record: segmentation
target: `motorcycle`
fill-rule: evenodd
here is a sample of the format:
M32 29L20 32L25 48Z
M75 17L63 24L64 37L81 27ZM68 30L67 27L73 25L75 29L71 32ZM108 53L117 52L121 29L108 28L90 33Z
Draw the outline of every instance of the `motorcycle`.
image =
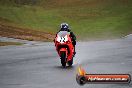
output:
M73 62L74 52L74 47L72 43L71 37L70 36L70 32L64 31L60 31L56 36L54 40L55 45L56 49L56 51L57 51L59 56L60 56L62 66L65 67L67 63L69 66L72 66Z

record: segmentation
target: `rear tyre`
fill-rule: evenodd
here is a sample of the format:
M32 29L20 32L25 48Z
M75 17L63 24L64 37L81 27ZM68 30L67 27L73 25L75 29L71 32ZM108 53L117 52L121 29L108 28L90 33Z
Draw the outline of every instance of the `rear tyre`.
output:
M63 67L66 67L66 54L67 53L63 52L61 54L61 63Z
M69 62L68 60L68 65L71 66L72 66L73 62L73 57Z

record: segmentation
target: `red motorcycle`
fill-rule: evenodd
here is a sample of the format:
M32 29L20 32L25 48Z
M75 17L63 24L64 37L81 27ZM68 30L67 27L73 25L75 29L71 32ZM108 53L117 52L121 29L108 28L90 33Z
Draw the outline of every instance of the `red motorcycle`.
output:
M66 66L66 62L69 66L72 66L73 62L74 52L74 47L72 43L71 37L70 36L70 32L64 31L60 31L56 36L54 40L54 41L56 48L57 51L59 56L60 56L62 66L65 67Z

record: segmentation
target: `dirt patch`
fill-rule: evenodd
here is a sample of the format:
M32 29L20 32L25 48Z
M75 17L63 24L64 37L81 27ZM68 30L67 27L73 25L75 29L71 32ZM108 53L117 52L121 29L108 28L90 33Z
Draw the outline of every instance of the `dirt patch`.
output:
M53 41L53 40L55 36L55 34L45 32L41 31L37 30L39 31L30 29L25 29L17 27L15 27L3 24L0 24L0 36L4 37L8 37L13 38L26 40L35 41Z

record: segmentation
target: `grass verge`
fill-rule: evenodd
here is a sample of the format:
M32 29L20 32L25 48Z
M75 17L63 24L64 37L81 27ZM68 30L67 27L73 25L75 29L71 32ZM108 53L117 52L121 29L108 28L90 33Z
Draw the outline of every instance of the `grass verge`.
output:
M24 39L33 40L49 41L48 37L49 38L52 38L46 33L51 33L55 34L59 29L59 24L62 22L68 22L71 26L71 30L77 35L77 39L82 40L92 40L109 39L118 38L126 35L132 33L132 5L131 6L132 0L38 0L37 4L35 5L30 5L30 1L26 0L26 2L24 2L25 0L19 4L13 4L13 0L12 0L12 4L10 4L9 0L2 0L4 4L0 4L0 20L2 24L4 23L7 27L9 22L10 26L11 24L10 28L14 27L16 29L20 32L19 28L20 29L26 31L22 34L20 33L19 35L15 36L16 35L15 31L10 31L10 36L12 37ZM33 29L33 31L30 30L33 33L27 34L29 30L29 29ZM9 36L6 34L5 32L5 36ZM21 37L25 36L24 37L24 38ZM38 31L40 32L35 32ZM42 36L45 35L47 36Z

